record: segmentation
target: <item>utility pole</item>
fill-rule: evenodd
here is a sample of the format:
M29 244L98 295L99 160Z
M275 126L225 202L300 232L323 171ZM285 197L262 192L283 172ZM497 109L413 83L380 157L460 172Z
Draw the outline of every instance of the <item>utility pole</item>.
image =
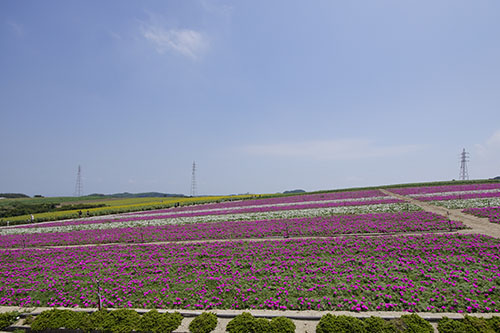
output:
M461 154L460 155L461 164L460 165L460 170L459 179L462 180L469 180L468 170L467 167L467 163L469 160L470 155L464 148Z
M191 190L191 196L194 197L196 196L196 165L195 161L193 161L192 168L192 173Z
M74 196L80 197L82 195L83 191L82 179L81 174L81 167L82 166L78 165L78 170L76 182L75 188L75 192Z

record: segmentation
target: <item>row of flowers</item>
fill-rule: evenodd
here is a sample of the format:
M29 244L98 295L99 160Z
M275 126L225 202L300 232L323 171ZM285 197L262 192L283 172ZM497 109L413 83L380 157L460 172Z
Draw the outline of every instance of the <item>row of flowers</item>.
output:
M494 198L489 198L461 199L449 200L437 201L433 201L429 202L430 204L443 207L450 209L462 209L472 208L491 207L500 206L500 200L499 196Z
M263 199L254 199L222 202L191 206L183 206L161 210L156 210L156 212L179 212L199 210L217 210L231 208L252 206L273 205L314 202L321 201L349 201L359 199L387 196L378 190L363 190L361 191L327 192L325 193L305 194L289 196L267 198ZM152 211L146 211L141 214L148 214Z
M189 223L212 222L235 220L257 220L279 218L285 218L334 215L339 214L359 214L375 212L417 211L419 207L394 199L390 199L356 202L303 204L290 207L284 206L261 208L243 209L231 211L226 210L219 214L214 213L197 215L197 213L183 213L147 216L116 216L111 219L85 219L29 225L25 225L0 229L0 235L27 233L39 233L60 232L74 230L107 229L148 225L183 224Z
M447 220L441 216L428 212L409 212L387 213L356 215L338 215L323 217L307 217L287 219L276 219L245 221L230 221L176 225L151 226L128 228L81 230L68 232L27 234L19 234L0 237L0 247L8 248L92 244L119 243L133 243L228 239L283 237L331 236L343 234L374 233L426 232L435 231L449 231L466 228L461 222Z
M491 207L473 208L469 208L464 210L465 213L467 213L480 217L484 217L488 218L491 222L496 223L500 223L500 207L496 206L498 207Z
M380 310L450 312L499 312L500 241L486 236L448 234L442 235L328 238L251 242L236 241L187 244L169 244L85 247L66 249L0 249L0 305L29 307L36 306L96 307L98 290L96 280L100 280L101 293L104 306L111 307L197 309L237 309L326 310L375 311Z
M392 192L402 195L412 195L434 193L452 192L463 191L473 191L496 190L500 190L500 181L495 183L470 184L458 185L434 186L411 187L403 188L394 188L388 189Z
M480 199L496 198L500 198L500 191L496 192L473 192L457 194L443 194L431 196L417 197L418 200L423 201L438 201L457 200Z

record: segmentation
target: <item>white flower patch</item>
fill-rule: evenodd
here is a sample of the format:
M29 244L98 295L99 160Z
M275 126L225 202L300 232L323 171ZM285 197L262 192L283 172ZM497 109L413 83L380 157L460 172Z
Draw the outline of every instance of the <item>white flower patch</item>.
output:
M433 204L433 205L445 207L449 209L458 209L473 208L477 208L493 206L500 206L500 198L494 198L485 198L463 199L452 200L440 201L429 201L429 204Z
M418 211L422 210L418 206L407 203L391 203L387 204L379 204L359 206L346 206L293 210L279 211L259 212L236 214L198 216L148 220L107 222L95 224L86 224L49 227L1 229L0 235L45 233L68 232L82 230L91 230L153 226L200 223L247 220L250 221L255 220L278 219L308 217L355 214L354 215L373 213L382 213L406 211Z
M128 214L125 216L143 216L172 215L188 213L207 212L217 212L233 210L237 211L238 210L257 208L276 207L301 205L310 204L332 203L351 202L360 202L380 200L389 199L387 200L393 199L389 196L378 196L376 197L372 197L344 199L313 201L292 202L288 203L269 204L257 205L242 206L230 207L219 208L203 209L192 210L174 211L170 212L166 211L162 212L156 212L135 214Z

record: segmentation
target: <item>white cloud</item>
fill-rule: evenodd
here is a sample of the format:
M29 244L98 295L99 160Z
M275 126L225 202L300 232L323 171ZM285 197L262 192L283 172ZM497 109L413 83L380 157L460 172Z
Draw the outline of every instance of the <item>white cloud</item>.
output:
M495 131L484 143L478 144L475 145L475 151L479 157L486 159L493 159L500 155L500 130Z
M25 35L24 29L21 25L15 22L11 21L7 21L6 23L9 27L17 36L21 37Z
M207 49L209 45L207 37L201 32L188 29L172 29L166 30L159 26L150 25L146 27L143 27L143 36L154 45L157 51L162 54L168 51L174 52L195 60L200 58Z
M422 147L418 145L400 145L382 146L376 145L373 141L364 139L343 139L339 140L313 141L290 143L267 144L261 145L251 145L244 147L244 151L251 154L284 157L296 157L311 158L325 160L346 160L374 158L401 155L419 150Z

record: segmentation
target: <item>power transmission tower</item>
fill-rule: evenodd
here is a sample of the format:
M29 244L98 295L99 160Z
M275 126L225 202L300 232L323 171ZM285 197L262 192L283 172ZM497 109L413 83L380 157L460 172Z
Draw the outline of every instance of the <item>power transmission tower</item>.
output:
M469 160L470 155L469 153L465 151L465 147L460 155L461 164L460 165L460 170L459 179L462 180L469 180L468 170L467 167L467 163Z
M192 174L191 191L191 196L194 197L196 196L196 165L194 161L193 160L192 170Z
M74 196L80 197L82 195L83 191L82 179L81 174L81 167L79 164L78 169L77 177L76 181L75 192Z

